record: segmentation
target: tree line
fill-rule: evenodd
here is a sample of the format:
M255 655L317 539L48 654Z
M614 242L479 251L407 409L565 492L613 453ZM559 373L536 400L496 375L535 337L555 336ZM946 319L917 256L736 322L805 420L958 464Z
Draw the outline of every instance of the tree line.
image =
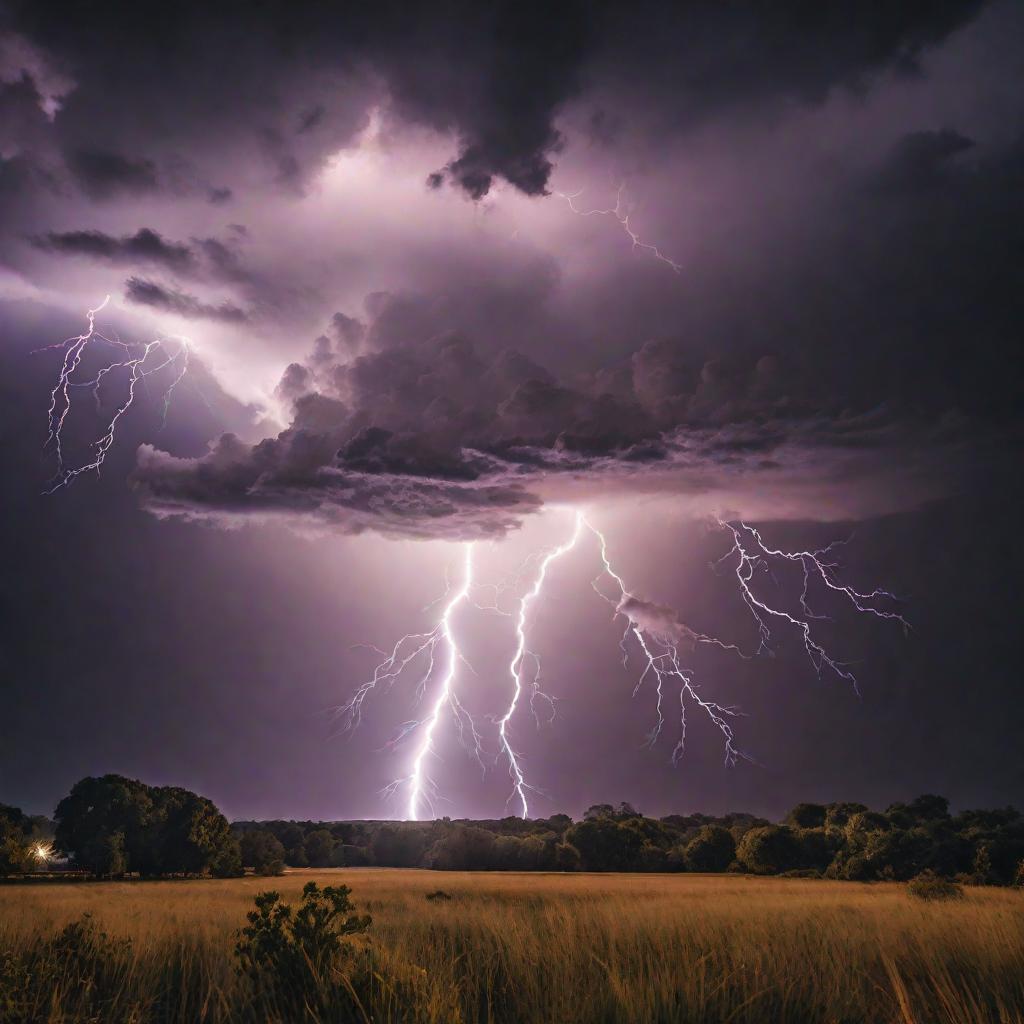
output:
M287 867L421 867L439 870L593 871L663 872L680 871L795 875L860 881L909 879L925 871L976 884L1024 883L1024 816L1013 808L950 813L947 799L929 794L876 812L857 802L800 803L776 824L750 814L645 816L628 804L594 804L578 822L563 813L546 818L407 822L228 821L210 800L180 787L155 787L117 775L82 779L57 806L51 831L54 849L74 867L96 876L241 875L246 868L272 876ZM0 874L22 873L33 867L33 847L51 824L0 804Z
M516 817L479 821L441 819L433 822L235 822L245 865L271 874L287 867L357 866L422 867L443 870L718 872L795 875L860 881L909 879L924 871L977 884L1010 884L1024 880L1024 816L1014 808L965 811L953 816L944 797L927 795L877 812L858 802L800 803L778 824L746 813L711 816L699 814L647 818L629 804L591 806L579 822L563 814L528 821Z

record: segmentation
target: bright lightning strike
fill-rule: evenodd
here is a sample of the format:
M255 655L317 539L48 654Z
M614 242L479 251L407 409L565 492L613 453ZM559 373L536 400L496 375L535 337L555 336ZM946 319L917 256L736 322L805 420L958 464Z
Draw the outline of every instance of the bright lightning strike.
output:
M51 393L48 415L48 434L44 449L53 449L58 469L44 493L51 494L68 485L78 476L93 471L99 474L115 438L119 421L135 401L137 386L155 373L170 367L173 376L163 395L163 415L165 419L173 391L185 376L189 362L189 345L186 339L177 339L177 345L171 348L164 339L132 344L101 334L96 328L96 317L110 301L108 295L100 305L87 311L87 328L84 333L36 351L63 350L64 355L57 381ZM76 389L90 388L98 413L101 409L100 389L106 378L117 371L127 374L126 397L115 408L100 437L91 444L92 453L90 459L75 467L66 466L63 444L63 428L73 405L72 394ZM124 358L104 364L90 379L81 380L76 377L86 352L98 343L124 352Z
M514 796L520 801L523 819L528 817L528 805L526 793L530 788L524 777L520 756L515 753L508 736L509 723L515 712L522 694L524 667L528 660L532 662L533 672L530 682L532 692L530 706L539 695L540 658L528 648L526 634L529 609L541 593L550 565L574 547L577 542L584 519L577 511L573 533L567 542L549 552L541 561L533 587L521 598L516 625L517 646L509 667L513 683L513 694L507 710L499 720L499 739L508 759L510 776L513 780Z
M539 558L533 581L520 597L515 622L516 647L508 668L512 682L512 694L504 713L496 720L499 743L513 785L507 803L517 801L522 818L529 815L529 793L539 791L527 781L521 755L513 748L510 731L528 689L531 707L542 697L554 715L554 699L540 691L540 658L530 646L528 635L535 607L540 600L552 565L577 547L584 530L597 539L600 569L591 586L626 622L620 645L624 667L628 667L632 649L639 654L642 667L632 691L635 697L647 681L654 685L655 719L646 744L655 746L666 727L666 703L672 690L678 698L678 726L670 761L676 765L685 752L689 711L696 708L717 728L724 742L725 764L731 767L749 757L737 747L732 723L740 711L704 697L682 655L704 644L748 658L736 645L691 629L666 609L636 597L612 563L605 535L579 511L574 511L574 526L568 539ZM829 669L856 688L857 681L846 665L836 660L814 636L812 622L826 618L812 610L810 592L815 586L842 598L857 612L895 621L908 630L908 622L896 609L898 598L882 588L863 593L840 581L834 552L843 542L812 550L787 551L769 546L755 526L718 520L718 525L732 537L732 546L715 565L735 560L733 568L743 601L756 620L760 639L758 654L772 654L770 622L775 620L796 630L817 673ZM378 665L373 674L340 711L348 727L359 725L364 701L378 687L388 688L421 654L427 662L415 692L421 698L434 678L437 661L443 651L445 669L427 717L403 725L395 742L419 731L419 740L410 774L390 785L385 792L394 793L400 786L409 785L408 818L417 819L425 805L432 813L434 787L425 769L428 758L435 754L436 731L445 708L450 708L464 744L483 766L481 737L474 721L459 701L454 684L462 655L452 630L452 615L463 602L508 616L496 605L478 606L471 597L474 585L472 545L467 545L461 585L453 592L448 589L444 611L432 631L402 637ZM753 586L755 574L762 573L774 581L774 567L799 566L804 580L798 599L799 614L761 595Z
M385 795L391 795L404 785L409 785L408 819L417 820L423 803L432 811L435 788L426 770L426 760L435 753L434 738L441 716L447 706L452 712L462 740L482 767L482 740L474 720L459 700L454 684L460 663L465 664L452 627L452 616L458 607L469 600L473 582L473 544L465 544L462 582L453 594L450 590L442 615L436 625L427 633L406 635L400 638L386 657L376 667L370 679L361 685L349 702L338 709L346 730L354 729L361 721L363 704L369 695L378 688L388 689L409 665L424 657L427 663L416 687L417 699L422 698L435 673L440 648L444 658L445 670L429 713L424 719L404 723L391 745L420 730L420 739L410 773L386 786Z
M464 575L462 584L446 606L440 624L441 631L447 654L447 667L431 712L424 725L421 740L414 761L411 776L411 789L408 806L408 819L417 821L420 802L424 798L425 790L432 788L424 767L424 760L433 753L433 737L442 711L446 705L450 706L457 719L461 720L461 709L454 692L453 685L461 655L452 631L451 617L456 608L467 598L472 584L473 556L473 544L468 542L465 547ZM430 803L429 791L425 799Z
M682 265L663 253L656 245L643 241L630 224L630 214L627 210L623 196L625 187L624 183L617 188L615 207L605 208L580 209L574 202L582 195L583 189L573 193L553 192L553 194L565 200L573 213L582 217L601 216L612 217L619 225L630 240L633 251L642 250L648 252L658 260L666 264L677 274L681 273Z

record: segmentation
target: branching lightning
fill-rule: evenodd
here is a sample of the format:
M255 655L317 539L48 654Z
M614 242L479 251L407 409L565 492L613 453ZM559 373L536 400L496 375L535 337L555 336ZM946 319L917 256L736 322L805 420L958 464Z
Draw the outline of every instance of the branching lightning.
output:
M566 543L550 551L541 561L533 587L521 597L516 624L517 646L509 667L513 683L513 694L507 710L499 720L499 736L502 748L507 758L514 789L513 796L519 800L524 818L528 817L528 805L526 793L530 788L525 779L520 756L516 754L510 743L508 732L509 724L517 708L523 690L526 661L532 662L533 670L529 683L531 690L531 708L537 697L544 697L548 702L553 715L554 703L539 689L540 669L540 659L527 645L527 621L530 608L542 591L548 569L552 563L574 547L578 539L583 521L582 515L577 512L572 536Z
M809 588L814 580L818 580L830 591L846 598L855 611L898 622L907 633L910 627L905 617L893 608L899 600L893 594L878 588L868 593L862 593L838 581L835 575L839 564L831 560L832 552L844 542L835 542L822 549L788 552L768 547L757 529L741 521L736 524L718 520L720 526L731 533L734 543L717 565L736 555L735 575L744 601L756 621L760 636L760 651L770 651L771 632L768 623L772 617L787 623L799 630L807 656L819 675L827 668L858 690L857 680L846 664L836 661L812 635L812 621L828 618L814 612L809 605ZM802 569L803 584L799 599L801 615L796 615L769 604L755 595L750 585L756 571L770 572L772 560L798 564Z
M365 699L378 688L389 688L415 661L427 661L416 687L417 700L427 692L442 658L445 667L426 717L401 725L393 744L414 733L419 736L410 772L385 790L393 794L401 785L409 788L407 816L415 820L425 808L432 812L436 790L427 772L427 762L435 753L437 730L446 708L450 710L464 744L482 766L483 743L477 725L458 699L455 683L460 664L466 665L452 628L453 613L463 603L514 618L516 645L507 669L512 683L510 699L503 714L493 720L497 727L500 759L505 759L512 786L507 803L516 802L521 816L529 817L529 794L540 792L527 778L522 756L514 747L510 734L528 692L530 706L544 700L551 719L555 709L554 699L540 689L540 658L529 642L529 634L553 564L577 548L585 532L594 537L598 546L600 570L591 585L625 623L620 644L624 668L638 655L641 667L632 692L635 697L647 683L653 684L655 720L646 738L652 748L665 731L669 698L678 700L678 724L670 761L676 765L685 752L689 710L698 709L722 735L726 766L752 759L737 746L733 724L740 710L705 697L683 655L699 646L709 646L746 658L773 653L771 621L796 630L817 673L830 670L856 688L857 682L848 666L834 658L813 634L813 623L827 618L811 608L811 590L817 586L845 601L856 612L894 621L909 630L894 595L880 588L864 593L840 581L834 552L845 542L836 542L822 549L791 551L770 547L755 526L718 520L718 526L732 538L732 546L714 565L729 564L737 580L741 598L754 617L760 639L757 651L747 654L734 644L695 630L630 591L621 573L613 566L605 534L576 509L569 538L531 561L537 568L522 570L513 585L523 590L514 615L498 607L498 599L511 586L474 583L472 545L466 545L464 568L458 589L447 588L443 613L430 632L404 635L378 665L340 712L350 729L359 724ZM803 586L795 602L799 612L767 599L753 583L757 573L776 581L772 567L798 566L802 572ZM473 589L494 589L494 602L484 606L473 601Z
M580 209L574 201L582 195L583 189L572 193L553 192L553 194L565 200L573 213L582 217L602 216L611 217L616 221L630 240L633 251L640 250L648 252L658 260L666 264L677 274L681 273L683 266L662 252L656 245L643 241L639 235L630 224L630 214L626 209L624 197L625 186L623 182L617 189L615 206L610 208Z
M134 402L138 385L155 373L170 367L173 377L163 394L163 416L166 417L172 393L187 373L190 349L187 339L177 339L173 348L164 339L132 344L101 334L96 328L96 317L110 301L108 295L101 304L87 312L87 328L84 333L36 351L63 350L64 355L56 384L52 390L48 412L48 434L44 449L54 451L57 468L44 493L51 494L68 485L78 476L93 471L99 474L115 438L119 422ZM98 413L102 410L100 389L106 378L118 370L127 374L126 396L115 408L100 437L91 444L92 455L79 466L69 467L64 463L63 430L73 404L72 391L79 389L90 388ZM87 350L98 343L124 352L124 358L103 365L90 379L80 380L75 377Z
M677 764L685 749L687 720L686 716L687 700L704 711L723 736L725 747L725 764L733 767L739 758L750 759L735 747L733 730L728 720L740 714L737 709L704 699L695 685L693 671L681 665L679 653L680 641L668 635L644 628L636 617L630 614L630 603L635 599L611 564L604 534L584 519L585 526L598 538L603 571L593 582L594 590L615 607L616 614L626 618L626 625L621 644L624 666L628 661L628 637L633 637L642 652L643 669L633 690L635 696L649 677L654 677L656 700L656 721L648 736L648 745L653 746L660 737L664 724L663 705L666 685L676 682L679 687L679 736L671 754L673 764ZM737 652L738 648L713 637L696 633L680 624L681 635L691 644L706 644ZM619 591L617 599L609 598L598 585L603 575L613 580Z
M449 587L443 612L435 626L427 633L406 635L400 638L392 649L376 667L371 678L362 684L351 699L338 712L346 729L353 729L360 723L363 703L370 694L379 688L387 689L400 677L406 668L424 656L427 663L416 687L417 700L424 696L434 674L438 659L444 658L444 672L428 714L424 718L404 723L390 745L395 745L407 736L418 733L419 739L411 770L405 777L395 780L385 788L385 795L391 795L404 785L409 787L407 818L417 820L423 803L432 814L436 790L427 770L426 762L435 752L434 743L435 733L445 708L452 712L461 740L483 768L482 739L475 721L460 701L454 685L460 664L468 667L459 647L452 625L452 617L458 607L469 601L473 583L473 544L468 542L465 546L462 581L453 593Z

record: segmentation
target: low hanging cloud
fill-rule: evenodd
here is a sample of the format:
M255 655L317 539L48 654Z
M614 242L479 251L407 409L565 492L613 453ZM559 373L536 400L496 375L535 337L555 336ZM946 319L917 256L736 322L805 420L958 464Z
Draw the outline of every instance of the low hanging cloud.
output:
M691 364L678 346L646 345L618 370L569 387L519 352L483 355L470 340L456 335L397 338L378 329L408 296L375 296L370 304L377 314L368 325L345 315L336 316L305 362L287 367L277 396L291 407L292 421L278 436L250 445L228 433L200 458L177 458L149 446L141 447L132 483L146 508L161 517L176 516L228 526L248 521L284 520L301 529L371 530L391 536L453 540L500 536L548 503L587 503L662 492L694 500L704 511L757 501L760 488L771 496L757 507L768 517L848 518L910 506L935 493L926 452L948 449L956 424L924 427L883 408L859 413L814 403L786 389L791 380L770 356L749 365Z
M373 5L296 5L275 0L250 11L241 40L233 12L193 0L176 4L157 24L138 18L130 4L70 5L55 18L37 3L11 0L0 27L17 45L6 59L10 75L27 75L35 84L41 113L65 102L52 130L67 175L86 196L101 201L181 188L183 153L192 164L183 175L209 198L224 196L233 185L218 176L232 162L255 167L274 185L299 196L327 159L358 136L370 108L384 104L401 123L445 134L453 140L453 157L429 178L435 186L446 180L475 200L503 181L530 197L547 194L553 165L565 142L558 117L589 89L595 123L616 118L615 97L654 114L649 127L661 135L683 133L740 103L821 102L836 88L862 90L870 77L891 68L914 69L921 54L978 14L979 0L873 8L845 2L812 11L786 4L672 5L650 0L625 6L569 2L540 9L530 4L456 2L439 18L434 4L404 4L400 13ZM73 69L57 83L51 68ZM234 154L235 162L218 158L218 150ZM215 87L218 103L207 102Z

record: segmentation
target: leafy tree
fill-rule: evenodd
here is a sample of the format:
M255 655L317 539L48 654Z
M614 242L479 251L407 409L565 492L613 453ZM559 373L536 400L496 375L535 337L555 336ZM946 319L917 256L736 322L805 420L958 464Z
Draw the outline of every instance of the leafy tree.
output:
M843 828L853 815L870 810L863 803L849 802L834 802L826 806L826 815L825 826L829 828Z
M17 808L0 804L0 875L24 872L32 867L32 858L29 843L32 828L30 820Z
M622 802L616 806L608 803L591 805L584 813L584 820L587 821L602 818L614 820L624 820L630 818L642 817L639 811L628 802Z
M241 858L244 865L250 867L259 874L267 876L284 874L284 848L280 842L270 831L262 829L252 829L243 832L240 841Z
M885 813L893 824L899 828L906 829L938 820L949 819L948 800L944 797L931 794L926 794L918 797L909 803L896 803L889 806Z
M471 826L453 825L448 828L443 836L432 847L428 856L430 866L442 870L492 870L495 863L496 838L493 833L481 828Z
M566 832L565 840L577 849L584 869L594 871L625 871L631 869L643 844L642 835L634 829L625 828L618 822L608 817L596 817L577 823Z
M926 830L919 828L907 830L895 828L887 832L871 833L865 845L864 854L873 877L906 880L920 873L923 869L931 844L930 836Z
M144 872L156 871L156 845L148 831L153 809L149 788L140 782L116 775L83 778L58 805L55 812L56 823L55 840L58 848L73 857L78 865L97 874L120 874L129 869L129 865Z
M581 864L579 853L575 847L568 843L562 842L557 845L555 849L555 870L563 872L574 872L580 870Z
M299 868L304 868L309 866L308 858L305 851L304 843L286 850L285 861L288 866Z
M311 867L325 867L329 865L335 842L333 835L327 829L316 829L306 835L304 847L308 862Z
M804 829L812 829L824 827L826 821L827 809L824 805L812 803L800 803L790 811L785 819L784 823L795 828Z
M705 825L699 829L697 833L685 846L685 863L688 870L700 872L724 872L736 855L736 843L731 831L719 825Z
M375 831L371 846L374 862L380 866L403 867L419 867L423 859L427 843L427 835L424 829L417 826L399 825L383 825Z
M213 868L215 864L228 871L237 854L237 842L231 832L228 822L211 801L179 787L160 787L152 790L153 813L159 824L155 859L160 873L179 873L198 874ZM234 874L240 873L240 861Z
M241 873L237 845L226 820L211 801L178 787L153 787L116 775L82 779L56 808L56 846L73 857L79 865L99 875L118 875L133 870L143 874L200 873L211 869L220 874Z
M888 831L892 826L890 819L885 815L878 812L866 810L851 815L847 820L844 831L847 838L864 837L873 832Z
M787 825L770 825L752 829L744 835L737 848L737 859L746 870L758 874L775 874L802 867L802 851L797 833Z
M828 868L842 843L841 836L832 830L821 828L796 830L796 837L799 847L799 868L821 872Z

